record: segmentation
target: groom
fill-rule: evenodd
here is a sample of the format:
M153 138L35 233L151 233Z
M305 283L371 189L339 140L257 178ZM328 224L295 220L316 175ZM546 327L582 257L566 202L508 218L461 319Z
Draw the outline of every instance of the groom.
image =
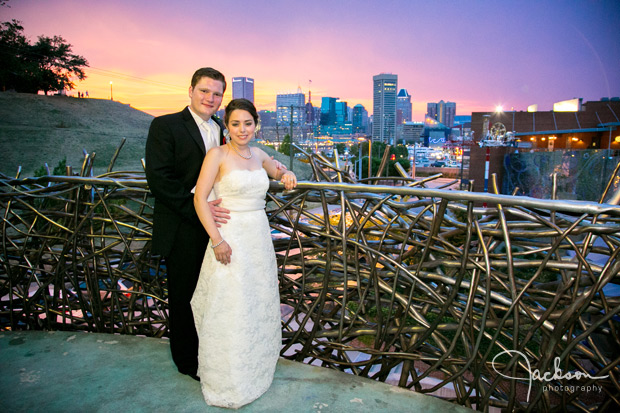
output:
M197 367L198 339L190 303L198 279L203 258L209 239L194 209L193 192L205 155L209 149L225 143L223 132L225 127L214 115L221 105L226 86L224 74L212 68L201 68L194 73L189 89L190 105L180 112L157 117L151 123L146 144L146 177L151 191L155 198L152 246L152 252L164 256L167 273L169 314L169 334L172 357L180 373L188 375L197 380ZM229 211L217 206L222 200L209 202L216 222L226 223Z

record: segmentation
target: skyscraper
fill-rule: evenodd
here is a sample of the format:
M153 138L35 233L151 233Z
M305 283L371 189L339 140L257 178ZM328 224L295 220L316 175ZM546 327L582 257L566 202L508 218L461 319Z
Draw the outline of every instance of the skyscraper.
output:
M411 97L406 89L400 89L397 96L396 117L397 115L396 123L401 124L405 122L412 122L412 108Z
M450 128L454 125L454 119L456 111L456 102L445 102L441 100L437 103L427 103L427 112L426 116L440 122L446 126Z
M336 103L339 99L335 97L322 97L321 110L320 121L320 125L335 125L337 121L336 118Z
M335 103L336 123L339 124L343 124L348 121L349 121L348 117L348 113L347 102L341 101L336 101Z
M289 126L291 121L291 112L292 116L293 125L298 126L302 126L305 122L306 109L305 106L305 96L299 88L297 93L282 94L278 94L276 98L277 124L282 125Z
M456 110L456 102L446 102L440 101L440 104L444 104L441 112L442 114L440 121L446 126L450 128L454 125L454 121Z
M394 144L395 137L396 113L397 75L384 73L373 76L373 123L372 140L379 141L390 144Z
M349 115L348 103L335 97L322 97L322 100L320 116L320 123L316 132L321 136L350 135L352 132L352 124Z
M308 93L308 101L305 106L305 116L306 122L312 132L313 132L314 128L320 119L320 116L317 116L317 109L318 109L320 114L320 108L315 108L312 104L311 97L311 90Z
M434 120L438 120L437 113L438 104L433 102L429 102L428 104L427 102L427 110L426 117Z
M249 100L254 104L254 79L246 77L233 77L232 82L232 91L233 99L244 98Z
M368 113L362 104L358 104L353 107L352 122L352 129L353 133L366 133L368 126Z

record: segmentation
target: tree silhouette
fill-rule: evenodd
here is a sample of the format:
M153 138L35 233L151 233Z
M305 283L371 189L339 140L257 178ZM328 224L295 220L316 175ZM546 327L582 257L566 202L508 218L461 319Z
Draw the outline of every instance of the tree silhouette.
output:
M36 44L31 44L23 34L23 27L18 20L0 23L0 58L4 62L0 69L0 84L3 90L13 89L19 92L36 93L41 90L46 93L51 91L70 90L75 87L73 79L82 80L86 78L84 68L88 67L88 63L84 57L72 53L72 46L63 38L59 36L48 37L40 35Z
M291 145L291 139L289 134L286 134L279 148L279 152L280 152L286 155L290 155Z
M334 147L338 152L339 155L343 155L346 150L346 145L343 143L336 143L334 146Z

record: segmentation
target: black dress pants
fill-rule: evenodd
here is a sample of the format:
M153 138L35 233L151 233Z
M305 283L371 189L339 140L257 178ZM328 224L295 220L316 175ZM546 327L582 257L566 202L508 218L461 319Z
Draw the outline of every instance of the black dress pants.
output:
M190 303L192 297L197 284L204 255L209 239L207 234L201 225L195 225L183 222L179 227L176 235L174 245L170 253L165 259L167 269L169 316L169 332L170 346L173 360L179 371L184 374L196 374L198 365L198 339Z

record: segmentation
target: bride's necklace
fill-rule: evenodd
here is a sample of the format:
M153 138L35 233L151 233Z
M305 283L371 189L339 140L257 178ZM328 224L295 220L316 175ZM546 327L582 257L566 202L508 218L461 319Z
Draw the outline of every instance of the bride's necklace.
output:
M249 156L246 156L242 154L238 151L237 150L233 144L230 144L231 148L241 157L247 160L251 159L252 157L252 153L250 148L248 147L250 153Z

